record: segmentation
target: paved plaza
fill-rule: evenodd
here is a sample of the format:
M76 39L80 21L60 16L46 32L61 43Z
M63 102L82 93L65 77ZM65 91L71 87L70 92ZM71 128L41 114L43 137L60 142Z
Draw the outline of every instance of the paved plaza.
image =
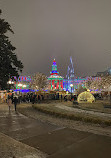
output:
M40 120L33 119L25 116L17 112L15 112L13 107L12 106L10 113L8 110L8 106L5 104L0 104L0 137L2 141L0 143L0 156L7 158L12 157L12 154L13 155L18 158L22 157L27 158L43 157L56 158L68 158L66 157L75 158L105 158L103 157L110 158L111 156L111 137L93 134L94 133L84 132L80 131L55 125L48 123L41 122Z

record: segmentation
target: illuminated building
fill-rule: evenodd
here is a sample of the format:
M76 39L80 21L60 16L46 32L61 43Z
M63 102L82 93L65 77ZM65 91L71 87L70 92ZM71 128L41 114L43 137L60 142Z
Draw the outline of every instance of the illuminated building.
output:
M83 86L81 87L86 88L86 85L85 85L87 81L101 80L101 78L96 76L92 77L87 76L89 77L76 77L74 73L74 69L73 64L72 57L70 57L70 63L67 70L67 74L65 79L63 81L63 89L67 91L72 92L70 91L75 92L78 88L79 90L79 86Z
M21 90L25 89L29 89L29 85L31 81L31 77L29 76L23 76L15 77L17 76L13 76L11 77L11 81L13 81L14 85L16 90L23 89Z
M101 80L101 77L94 76L90 77L92 76L84 77L76 77L74 72L74 68L73 64L72 57L70 57L70 63L67 70L67 74L65 79L64 80L62 76L59 76L59 72L57 70L57 65L55 59L54 60L52 66L52 71L50 73L50 77L48 77L48 79L49 85L48 90L55 90L59 91L63 90L68 91L73 93L76 92L77 88L78 90L81 85L83 88L87 88L86 84L90 81L90 82L92 81ZM28 90L29 88L30 83L31 81L31 77L29 76L19 76L18 78L14 76L14 77L11 78L11 81L15 81L14 82L16 88L14 89L19 90ZM95 92L95 89L89 89L93 91L94 90Z
M60 73L57 71L57 67L55 59L54 59L52 67L52 71L49 73L51 74L49 78L48 76L49 86L49 90L62 90L63 88L63 77L62 77L58 75Z

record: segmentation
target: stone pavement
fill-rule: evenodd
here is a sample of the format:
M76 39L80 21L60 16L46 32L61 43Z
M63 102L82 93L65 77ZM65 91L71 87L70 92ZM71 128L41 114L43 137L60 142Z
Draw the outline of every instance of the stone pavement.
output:
M40 121L33 119L27 117L19 113L16 113L12 107L10 114L7 105L3 104L0 104L0 132L5 134L0 134L0 140L3 139L0 142L0 153L2 153L2 158L4 153L4 157L5 158L9 158L5 152L2 151L6 151L6 149L12 153L18 158L20 153L24 153L24 149L23 146L25 146L25 155L21 156L21 158L24 156L31 158L39 157L60 158L68 158L66 157L73 158L104 158L104 157L109 158L111 157L111 138L106 136L102 136L86 132L84 132L72 129L60 127L55 125L52 125L48 123L44 123ZM11 140L14 143L11 143L10 144ZM18 144L13 144L16 142ZM15 152L13 152L13 148L14 149ZM13 147L12 149L11 147L12 145ZM31 146L32 148L28 147ZM37 154L38 151L38 156Z
M13 139L8 136L3 134L4 133L0 133L0 158L45 158L46 156L47 155L34 148L24 144Z

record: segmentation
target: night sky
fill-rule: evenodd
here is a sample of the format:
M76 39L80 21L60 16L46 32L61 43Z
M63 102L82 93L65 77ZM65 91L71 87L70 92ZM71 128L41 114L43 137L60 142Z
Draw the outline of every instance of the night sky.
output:
M24 65L24 69L23 74L29 75L36 72L40 72L44 73L49 76L50 75L51 67L54 58L55 58L58 66L58 70L61 76L65 76L67 71L68 63L71 55L74 63L75 75L78 76L93 75L97 72L103 71L110 67L111 67L111 0L0 0L0 7L2 10L2 18L4 18L11 24L12 28L15 33L14 35L9 34L11 40L13 44L17 49L16 52L18 56L22 61Z

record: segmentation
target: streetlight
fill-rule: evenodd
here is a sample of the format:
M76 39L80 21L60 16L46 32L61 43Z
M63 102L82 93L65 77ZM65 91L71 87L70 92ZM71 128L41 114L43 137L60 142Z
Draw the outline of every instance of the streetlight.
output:
M14 84L14 82L10 80L11 81L6 82L9 84Z
M71 90L71 98L72 96L72 90L73 84L70 84Z
M9 85L9 89L11 89L11 85L15 84L14 83L14 82L10 80L6 83Z
M18 86L18 87L22 87L24 88L28 87L24 84L19 83Z
M8 84L11 84L11 81L8 81Z
M26 88L26 85L23 85L23 88Z
M20 87L22 87L22 84L20 83L17 85Z

